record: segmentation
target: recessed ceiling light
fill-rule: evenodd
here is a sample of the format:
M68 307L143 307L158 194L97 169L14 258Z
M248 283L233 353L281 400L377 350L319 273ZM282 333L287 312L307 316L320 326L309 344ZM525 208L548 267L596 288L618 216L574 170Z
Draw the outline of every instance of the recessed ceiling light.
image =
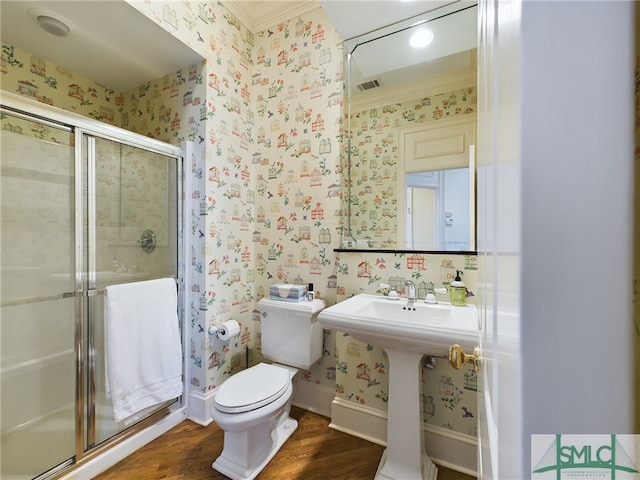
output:
M432 42L434 38L434 34L428 29L423 27L416 30L411 36L409 40L410 46L414 48L424 48Z

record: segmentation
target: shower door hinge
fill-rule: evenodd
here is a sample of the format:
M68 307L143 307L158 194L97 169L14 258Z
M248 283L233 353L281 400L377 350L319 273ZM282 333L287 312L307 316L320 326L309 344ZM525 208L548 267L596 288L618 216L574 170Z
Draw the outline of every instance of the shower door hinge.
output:
M66 298L78 296L87 298L106 294L105 293L105 289L91 289L87 290L81 290L77 292L66 292L62 295Z

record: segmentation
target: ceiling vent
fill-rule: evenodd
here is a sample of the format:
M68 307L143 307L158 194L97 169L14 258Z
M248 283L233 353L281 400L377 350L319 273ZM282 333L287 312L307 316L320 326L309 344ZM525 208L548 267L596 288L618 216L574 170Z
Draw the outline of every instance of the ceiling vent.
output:
M367 81L357 85L357 87L360 91L364 91L383 86L382 85L379 79L375 79L373 80Z

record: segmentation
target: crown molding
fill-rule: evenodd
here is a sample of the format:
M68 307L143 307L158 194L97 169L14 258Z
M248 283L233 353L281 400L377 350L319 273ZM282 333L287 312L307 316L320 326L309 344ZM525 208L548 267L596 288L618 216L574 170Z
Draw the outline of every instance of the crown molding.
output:
M320 8L318 3L314 0L279 1L267 0L255 0L251 1L235 0L222 0L221 3L244 25L253 33L257 33L309 12L317 8Z

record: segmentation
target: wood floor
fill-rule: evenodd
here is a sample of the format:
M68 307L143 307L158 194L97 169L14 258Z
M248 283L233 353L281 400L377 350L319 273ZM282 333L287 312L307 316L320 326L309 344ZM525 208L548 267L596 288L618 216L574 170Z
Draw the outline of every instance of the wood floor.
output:
M384 447L369 442L329 428L329 419L293 406L291 416L299 421L299 427L262 472L255 480L373 480ZM204 427L187 420L98 476L93 480L158 480L162 479L181 480L222 480L226 477L212 469L211 464L222 451L224 433L213 423ZM439 466L438 480L474 480L471 477Z

